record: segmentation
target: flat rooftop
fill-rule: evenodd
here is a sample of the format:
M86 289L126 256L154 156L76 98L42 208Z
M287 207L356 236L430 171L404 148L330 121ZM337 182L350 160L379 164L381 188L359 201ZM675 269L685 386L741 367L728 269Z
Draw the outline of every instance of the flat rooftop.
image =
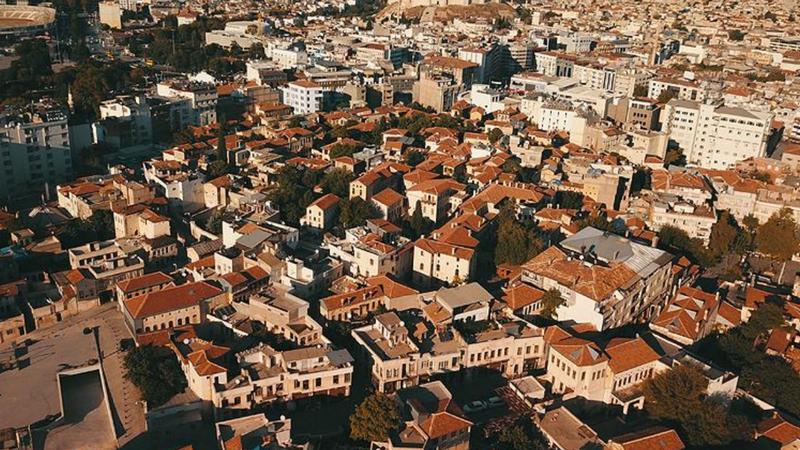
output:
M30 346L22 345L15 349L6 347L0 350L0 361L16 360L19 368L0 372L0 427L24 427L41 420L50 415L56 415L61 413L58 388L57 373L68 368L83 366L90 360L98 357L93 335L84 335L81 327L70 327L47 338L35 342Z
M80 449L107 450L117 449L113 422L106 393L103 387L99 365L90 370L72 374L61 374L61 395L63 399L64 413L63 421L58 421L48 430L34 430L34 450L76 450Z

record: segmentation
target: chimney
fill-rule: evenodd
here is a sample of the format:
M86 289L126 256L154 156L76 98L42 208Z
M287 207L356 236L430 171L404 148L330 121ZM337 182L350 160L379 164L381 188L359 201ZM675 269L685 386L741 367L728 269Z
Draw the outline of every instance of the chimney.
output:
M656 234L653 239L652 242L652 246L653 248L657 248L658 246L659 238Z

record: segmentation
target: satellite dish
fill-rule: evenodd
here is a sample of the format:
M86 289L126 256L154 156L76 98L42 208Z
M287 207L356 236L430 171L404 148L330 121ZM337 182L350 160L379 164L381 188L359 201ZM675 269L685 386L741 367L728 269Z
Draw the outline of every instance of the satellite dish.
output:
M285 415L281 415L280 418L281 421L285 421L286 420L286 416Z
M189 345L190 341L188 338L186 338L182 340L183 344L188 345Z

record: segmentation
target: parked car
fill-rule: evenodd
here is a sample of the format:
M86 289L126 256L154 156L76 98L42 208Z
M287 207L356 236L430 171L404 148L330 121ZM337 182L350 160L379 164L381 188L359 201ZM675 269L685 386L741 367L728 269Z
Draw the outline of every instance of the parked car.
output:
M464 406L464 411L468 413L472 413L479 412L486 410L488 406L486 402L478 400L471 402Z
M505 401L501 398L496 396L490 398L486 401L488 408L495 408L500 407L505 405Z

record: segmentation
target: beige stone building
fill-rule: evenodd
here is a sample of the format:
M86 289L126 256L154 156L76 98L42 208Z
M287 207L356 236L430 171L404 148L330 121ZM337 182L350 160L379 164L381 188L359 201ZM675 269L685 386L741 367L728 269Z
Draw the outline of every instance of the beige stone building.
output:
M124 301L123 306L123 313L127 325L134 335L182 326L204 323L208 314L214 309L229 303L228 295L222 290L205 282L195 282L144 294Z

